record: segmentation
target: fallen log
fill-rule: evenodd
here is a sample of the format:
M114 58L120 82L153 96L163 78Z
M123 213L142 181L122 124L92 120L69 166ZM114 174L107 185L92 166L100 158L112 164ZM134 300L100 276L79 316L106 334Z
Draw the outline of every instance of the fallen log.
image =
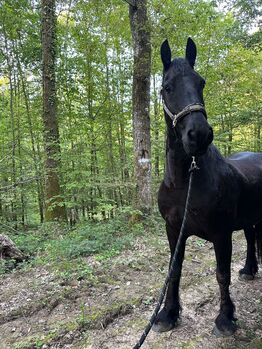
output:
M6 235L0 234L0 260L10 259L17 260L15 261L20 262L26 259L26 256L18 249L13 241L8 237Z

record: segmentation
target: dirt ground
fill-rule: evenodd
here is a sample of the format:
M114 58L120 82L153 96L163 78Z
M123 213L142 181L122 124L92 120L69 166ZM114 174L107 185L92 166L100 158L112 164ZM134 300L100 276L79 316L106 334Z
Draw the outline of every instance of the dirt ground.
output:
M130 250L122 252L119 256L102 262L90 257L85 262L95 270L92 280L76 280L64 281L44 267L29 268L4 275L0 281L0 349L48 349L68 348L77 349L132 349L142 332L151 314L167 271L169 255L165 232L154 235L138 237ZM239 281L238 270L242 267L245 256L245 243L242 232L234 233L231 294L236 306L236 312L239 328L234 336L225 338L218 338L211 334L219 306L219 298L218 287L215 276L215 260L212 245L196 238L190 238L187 245L181 285L181 300L183 308L180 325L172 331L164 334L150 333L142 349L255 349L262 348L262 275L261 271L254 281Z

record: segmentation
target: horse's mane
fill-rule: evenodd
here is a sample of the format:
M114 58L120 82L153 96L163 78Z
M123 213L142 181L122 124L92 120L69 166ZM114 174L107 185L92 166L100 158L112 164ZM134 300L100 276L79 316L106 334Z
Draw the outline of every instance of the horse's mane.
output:
M217 147L213 144L211 144L208 148L208 155L214 160L225 160L225 159L220 152Z

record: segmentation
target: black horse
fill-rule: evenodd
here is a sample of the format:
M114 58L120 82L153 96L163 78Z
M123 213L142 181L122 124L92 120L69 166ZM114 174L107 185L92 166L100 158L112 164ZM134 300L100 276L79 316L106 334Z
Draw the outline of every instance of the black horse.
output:
M216 334L229 335L233 334L236 329L234 314L235 308L229 294L231 257L232 251L232 234L234 230L244 229L247 245L247 254L245 266L239 272L241 277L245 279L252 279L258 270L255 244L257 240L257 259L261 260L262 250L262 153L243 152L225 159L213 144L213 132L208 122L203 99L204 80L194 69L196 54L196 47L193 39L188 38L185 58L178 58L171 61L171 51L167 40L161 45L161 56L164 68L163 72L162 93L167 129L166 152L166 169L164 179L160 187L158 201L161 214L166 222L166 227L172 258L176 245L182 221L189 180L189 172L192 156L195 156L199 170L194 172L187 220L185 228L186 232L178 258L178 262L168 288L164 307L158 315L154 325L154 330L158 332L168 331L175 327L180 312L179 293L179 285L186 240L191 234L213 242L217 263L216 276L220 288L221 298L220 312L215 321L216 326L214 330Z

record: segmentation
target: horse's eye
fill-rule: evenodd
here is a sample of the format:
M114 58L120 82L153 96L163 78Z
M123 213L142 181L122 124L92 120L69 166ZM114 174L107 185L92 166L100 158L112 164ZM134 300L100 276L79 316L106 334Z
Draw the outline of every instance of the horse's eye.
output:
M168 94L171 90L169 86L164 86L165 91L166 91Z

